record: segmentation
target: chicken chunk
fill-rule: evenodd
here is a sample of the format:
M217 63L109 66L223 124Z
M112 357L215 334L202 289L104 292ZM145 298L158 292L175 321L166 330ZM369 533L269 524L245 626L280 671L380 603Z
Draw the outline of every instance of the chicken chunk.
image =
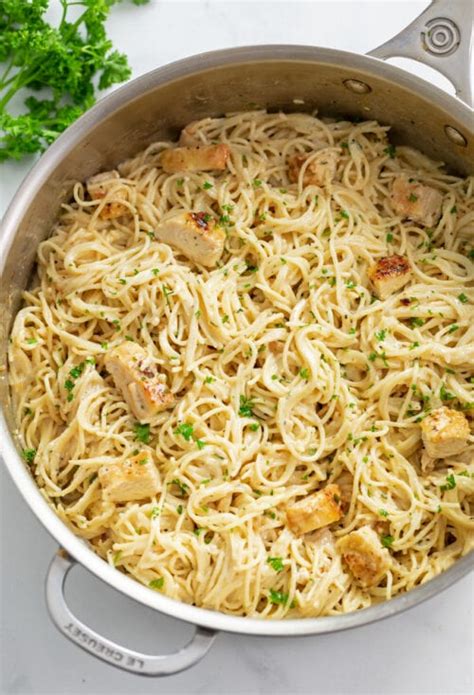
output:
M217 145L206 145L194 147L185 147L171 148L166 150L161 154L160 161L165 172L169 173L202 171L223 170L226 168L228 159L230 154L230 148L225 144L219 144Z
M412 182L404 177L398 177L393 182L391 194L391 200L394 211L401 216L427 226L432 226L438 220L441 213L442 196L440 192L433 188L416 182Z
M306 533L321 528L339 520L342 515L342 510L340 504L340 491L338 485L332 484L327 486L323 489L289 506L286 511L286 516L288 525L293 532L298 535Z
M155 230L155 235L157 239L174 247L190 259L207 267L215 266L224 251L225 233L208 214L201 212L194 213L182 212L162 221Z
M422 439L426 452L430 458L443 458L458 454L464 450L468 444L468 439L470 432L469 424L464 414L458 411L443 406L433 411L421 422Z
M108 193L115 180L119 179L120 175L118 171L112 170L95 175L86 180L86 184L87 192L92 200L99 200L105 197ZM100 218L106 220L117 218L129 213L128 207L117 200L113 200L105 204L102 208L99 214ZM126 193L124 189L117 189L111 197L126 200Z
M163 382L154 364L144 349L134 342L125 342L113 349L106 357L105 366L112 376L117 387L121 392L131 411L140 422L146 422L158 413L174 406L174 396Z
M268 347L270 351L274 354L279 354L283 353L284 349L284 343L276 340L273 340L268 343Z
M303 176L303 186L313 185L322 186L329 184L334 178L336 173L337 155L334 151L323 151L310 161L306 167ZM311 155L304 155L296 154L288 157L288 175L290 182L294 183L298 182L301 169Z
M97 473L103 489L103 496L105 500L120 503L152 497L160 491L161 485L159 472L149 452L142 452L129 459L120 463L102 466Z
M337 543L337 547L341 553L343 559L351 572L361 585L366 587L377 585L390 566L391 560L389 552L386 548L382 547L380 539L376 532L369 526L365 526L344 536Z
M382 300L386 299L392 294L400 289L410 280L411 274L411 269L407 257L394 254L380 259L368 270L368 276L378 297Z

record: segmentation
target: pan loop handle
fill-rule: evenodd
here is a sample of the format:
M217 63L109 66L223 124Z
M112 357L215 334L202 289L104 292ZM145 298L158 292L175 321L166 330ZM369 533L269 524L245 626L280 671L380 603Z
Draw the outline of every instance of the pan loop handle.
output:
M198 626L190 642L177 652L165 655L148 655L131 650L100 635L76 618L67 605L64 594L64 588L67 575L77 562L61 548L51 562L46 579L46 603L52 620L61 633L84 650L105 662L136 675L153 676L168 676L184 670L192 666L202 659L212 645L217 633Z
M368 53L368 55L382 59L393 57L406 57L416 60L437 70L450 80L455 88L457 96L469 106L473 107L473 100L471 80L471 52L474 5L471 0L433 0L426 10L397 35Z

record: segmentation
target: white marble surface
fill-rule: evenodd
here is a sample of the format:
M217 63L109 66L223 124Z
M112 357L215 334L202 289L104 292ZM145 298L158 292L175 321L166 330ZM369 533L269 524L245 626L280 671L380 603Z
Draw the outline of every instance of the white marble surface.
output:
M208 656L192 670L157 682L125 674L99 662L72 645L55 630L46 613L43 592L45 571L56 546L27 508L4 471L0 467L1 555L1 650L0 693L68 694L183 693L361 694L432 694L471 693L473 688L473 578L467 578L429 602L388 621L336 635L290 639L220 635ZM422 1L331 2L196 0L192 2L153 0L149 6L137 8L127 2L114 9L109 25L115 44L128 53L136 75L180 57L211 49L246 44L277 43L319 44L363 53L397 32L428 4ZM172 651L189 639L190 627L144 608L114 593L82 570L75 570L67 589L72 608L89 624L133 648L155 653ZM0 210L1 214L32 162L4 165L0 171ZM415 71L443 87L447 81L418 65Z

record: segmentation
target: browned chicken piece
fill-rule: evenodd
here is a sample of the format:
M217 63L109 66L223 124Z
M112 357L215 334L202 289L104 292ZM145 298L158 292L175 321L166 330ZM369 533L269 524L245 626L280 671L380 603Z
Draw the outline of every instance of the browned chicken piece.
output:
M136 343L127 341L112 349L107 355L105 361L106 368L112 376L116 386L121 392L130 409L136 418L141 422L149 421L158 413L174 406L175 402L174 396L169 390L159 374L155 365L145 350Z
M337 543L337 547L341 553L343 559L354 576L362 586L367 587L377 585L389 568L391 561L390 555L387 549L382 547L380 539L376 532L369 526L365 526L344 536Z
M405 177L399 177L393 180L391 195L391 200L394 211L401 216L429 227L436 223L439 218L441 213L442 197L441 193L432 187L415 182L411 182Z
M140 453L120 463L104 465L98 470L98 476L103 489L103 496L105 500L119 503L150 498L159 492L161 488L160 475L150 452L140 452Z
M334 484L330 484L321 490L302 499L287 507L286 514L287 522L289 527L295 534L300 535L321 528L337 521L341 518L342 512L340 501L340 490L338 486Z
M388 298L392 294L402 288L411 279L411 268L408 259L404 256L394 254L380 259L368 270L368 276L379 299L383 300Z
M190 259L207 267L214 267L224 251L225 232L208 214L201 212L194 213L182 212L162 221L155 230L155 235L157 239L174 247Z
M284 349L284 343L279 341L274 340L269 342L268 345L269 350L274 354L279 354L283 353Z
M468 446L468 439L470 432L468 420L462 412L443 406L435 410L425 417L421 423L422 439L427 455L434 459L447 457L461 453Z
M99 200L107 196L116 180L120 178L119 171L113 170L94 175L86 180L86 186L88 194L92 200ZM130 213L128 207L117 200L111 200L111 202L105 204L102 208L99 214L100 218L106 220L117 218ZM126 190L118 188L111 196L122 200L126 199Z
M323 151L310 161L305 169L303 176L303 186L313 185L322 186L329 184L334 178L336 173L337 155L334 151ZM288 175L290 182L294 183L298 182L301 169L311 155L304 155L296 154L288 157L287 163L288 165Z
M226 168L228 159L230 155L230 148L225 144L220 144L216 145L206 145L195 147L181 147L168 149L162 152L160 162L165 172L170 173L203 171L222 170Z

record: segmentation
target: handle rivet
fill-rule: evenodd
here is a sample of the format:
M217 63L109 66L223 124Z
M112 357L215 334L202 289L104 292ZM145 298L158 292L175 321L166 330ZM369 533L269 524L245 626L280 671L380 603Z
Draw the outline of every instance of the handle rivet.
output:
M343 81L344 85L348 90L360 95L370 93L372 89L369 85L362 81L357 80L353 79L347 79Z
M445 133L449 140L455 144L462 147L467 147L467 140L463 134L459 130L454 127L449 125L445 125L444 128Z

